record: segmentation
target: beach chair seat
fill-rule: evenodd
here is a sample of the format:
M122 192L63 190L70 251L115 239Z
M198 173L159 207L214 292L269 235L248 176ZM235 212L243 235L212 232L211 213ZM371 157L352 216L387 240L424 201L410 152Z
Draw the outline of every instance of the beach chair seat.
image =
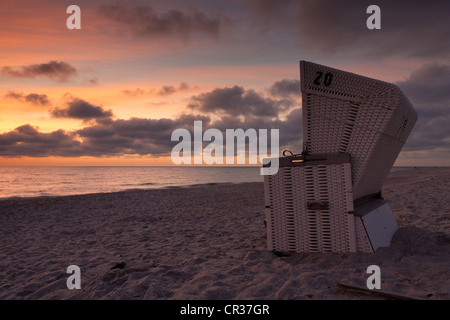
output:
M264 180L267 241L268 250L284 253L289 252L358 252L373 253L380 247L387 247L398 228L393 214L386 200L367 197L354 202L352 189L350 156L346 154L328 154L324 155L305 155L291 156L279 158L279 171L273 175L265 175Z
M264 180L267 238L268 250L283 252L355 252L357 249L354 216L350 213L354 211L352 190L350 158L348 154L293 156L279 158L279 171L273 175L265 175Z

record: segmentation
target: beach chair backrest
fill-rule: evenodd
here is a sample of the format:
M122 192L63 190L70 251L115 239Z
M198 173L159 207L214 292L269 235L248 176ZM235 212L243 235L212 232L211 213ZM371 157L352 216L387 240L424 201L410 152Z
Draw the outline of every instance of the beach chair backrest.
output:
M396 85L306 61L300 61L300 71L302 96L303 134L303 141L309 154L349 153L351 157L353 190L355 199L381 192L383 182L393 166L417 119L417 114L409 101Z

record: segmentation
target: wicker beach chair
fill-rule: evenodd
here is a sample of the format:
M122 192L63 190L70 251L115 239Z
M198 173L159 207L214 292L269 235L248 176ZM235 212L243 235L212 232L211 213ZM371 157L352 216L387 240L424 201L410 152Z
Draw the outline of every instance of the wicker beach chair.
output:
M380 247L388 246L398 227L389 205L381 196L382 186L417 119L417 114L408 100L395 85L305 61L300 61L303 117L303 131L304 149L302 154L279 158L279 169L276 174L264 176L267 240L268 250L287 252L374 252Z

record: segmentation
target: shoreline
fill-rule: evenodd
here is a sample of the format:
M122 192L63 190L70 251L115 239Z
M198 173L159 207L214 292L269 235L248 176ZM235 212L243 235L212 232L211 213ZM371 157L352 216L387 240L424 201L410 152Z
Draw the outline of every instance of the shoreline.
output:
M256 300L315 299L336 300L358 299L362 297L335 287L336 281L365 287L368 266L375 264L381 267L382 290L425 299L445 300L450 298L450 279L448 272L450 261L450 205L448 198L450 187L450 168L398 170L390 174L383 188L383 196L389 203L399 226L390 247L380 248L373 254L308 253L279 257L267 250L266 243L263 182L170 189L127 191L0 201L0 251L4 257L0 261L0 299L70 299L93 300L101 299L200 300ZM81 270L81 290L67 290L66 283L68 276L66 270L69 265L78 265ZM378 299L374 296L362 296L368 299Z
M76 194L60 195L50 195L30 197L20 197L0 198L0 203L4 201L28 200L48 198L73 197L80 196L94 195L111 194L131 192L143 192L165 190L185 189L194 188L205 188L223 186L237 185L246 184L263 184L263 182L239 182L235 183L231 182L221 182L217 183L213 182L213 183L196 184L192 185L178 186L169 186L158 188L136 188L126 189L118 191L106 192L97 192Z
M61 195L47 195L24 197L17 196L5 197L0 197L0 202L7 201L21 200L32 199L51 198L56 197L79 196L98 194L105 194L126 192L141 191L165 190L180 189L190 188L205 187L211 187L225 185L235 185L251 183L264 183L262 182L210 182L208 183L204 183L188 185L177 185L160 187L148 188L135 188L125 189L117 191L105 192L98 192L80 193ZM432 167L395 167L391 170L390 174L400 171L414 170L421 169L419 170L428 169L445 169L450 167L446 166L436 166Z

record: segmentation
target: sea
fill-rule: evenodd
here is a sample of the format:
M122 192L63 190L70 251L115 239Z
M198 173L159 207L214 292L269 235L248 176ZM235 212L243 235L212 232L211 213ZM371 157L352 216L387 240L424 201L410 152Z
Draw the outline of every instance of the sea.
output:
M173 166L132 166L128 167L122 166L68 166L64 167L58 166L52 167L48 166L36 167L14 167L0 167L0 200L36 197L59 196L80 194L103 193L132 190L160 189L189 187L207 185L234 184L252 182L263 182L263 177L260 173L260 167L249 166L233 167L229 166L225 167L201 167L193 166L189 167ZM392 171L405 169L408 167L394 167Z
M199 167L193 166L189 167L167 166L79 166L69 166L16 167L0 167L0 200L34 197L59 196L79 194L104 193L131 190L157 189L191 187L205 185L232 184L251 182L263 182L263 177L260 173L260 168L252 166L240 167Z

